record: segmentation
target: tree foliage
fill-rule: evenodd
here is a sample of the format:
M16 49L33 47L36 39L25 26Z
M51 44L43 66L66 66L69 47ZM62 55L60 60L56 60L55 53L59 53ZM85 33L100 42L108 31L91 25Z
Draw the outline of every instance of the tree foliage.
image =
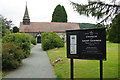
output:
M52 18L51 22L67 22L67 14L65 9L64 6L59 5L58 4L54 10L53 15L52 13Z
M108 37L109 41L117 43L120 43L120 14L116 15L112 22L109 32L109 36Z
M80 29L85 28L96 28L98 27L94 24L88 23L78 23L80 27Z
M88 4L85 5L72 2L70 3L72 4L74 9L76 10L74 11L77 11L80 15L83 14L87 16L91 16L89 15L96 17L98 18L96 19L101 19L102 17L102 20L98 23L102 23L108 21L106 20L110 20L114 19L115 15L119 14L120 12L120 5L114 4L107 4L103 2L99 1L89 1Z
M12 25L13 25L11 20L9 20L6 18L5 18L1 15L0 14L0 18L2 21L2 25L5 25L7 29L11 30L10 29Z
M11 33L10 30L7 29L5 25L2 25L2 36L3 36L7 35Z
M12 24L13 23L9 20L8 22L7 18L4 18L1 14L0 17L0 33L1 35L0 36L4 36L11 33L10 30L9 30Z
M2 19L0 17L0 40L2 37Z
M15 26L14 28L13 26L13 33L15 33L19 32L19 28Z

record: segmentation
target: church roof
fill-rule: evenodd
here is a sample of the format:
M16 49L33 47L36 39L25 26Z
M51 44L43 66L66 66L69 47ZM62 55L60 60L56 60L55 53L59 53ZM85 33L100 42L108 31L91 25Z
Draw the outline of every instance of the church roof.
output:
M38 31L43 32L65 32L67 30L80 29L78 24L76 23L68 23L54 22L30 22L30 25L23 25L23 22L20 22L20 25L19 32L40 32Z

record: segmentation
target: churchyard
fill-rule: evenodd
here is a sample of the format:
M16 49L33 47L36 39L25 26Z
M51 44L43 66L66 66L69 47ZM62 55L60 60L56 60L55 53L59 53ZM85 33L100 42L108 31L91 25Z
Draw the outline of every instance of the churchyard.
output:
M58 78L70 78L70 59L67 58L67 52L66 54L67 49L66 47L66 43L64 43L64 48L62 44L60 49L59 45L58 48L52 47L53 44L52 45L48 43L50 43L53 42L57 40L60 40L60 41L55 43L54 46L56 43L60 44L62 43L63 45L63 41L62 40L61 42L60 37L52 38L58 35L55 35L57 34L50 32L52 33L48 32L50 33L44 33L43 37L45 38L42 38L42 42L44 42L44 45L49 44L50 46L47 46L48 48L44 49L47 51L47 54L49 58L50 62L54 69L55 73L55 74L57 77ZM112 43L108 41L106 42L107 54L106 52L107 58L106 56L107 60L105 61L103 61L103 78L117 78L118 76L118 48L120 45L120 44L116 43ZM86 60L74 59L74 78L99 78L99 67L100 69L99 65L99 61L97 60ZM20 37L17 37L16 40L17 42L17 38L25 39L21 37L19 35L21 34L17 33L16 35ZM5 76L9 71L1 73L1 75ZM53 37L50 37L50 35L53 35ZM50 51L49 48L51 45ZM14 36L14 34L11 35ZM44 35L49 35L47 36ZM47 50L45 49L49 49L48 50ZM24 33L23 35L25 35ZM7 41L6 39L5 41Z
M66 44L65 42L65 47L61 48L57 48L50 50L47 51L47 53L50 59L50 61L54 68L56 76L58 77L56 78L70 78L70 59L67 58L66 48ZM108 41L107 42L106 46L107 48L107 60L103 62L103 77L106 78L118 78L118 65L119 65L118 62L118 46L120 46L120 44L116 43L112 43ZM86 60L74 59L74 78L99 78L99 61L97 60Z
M56 6L52 15L52 19L51 22L31 22L28 11L27 4L26 2L26 4L25 13L23 17L23 20L18 27L16 26L12 26L12 20L8 20L1 15L0 16L0 21L2 24L0 27L2 38L1 36L0 43L0 48L1 48L0 52L0 56L2 56L2 62L1 60L2 66L2 71L0 71L0 78L4 77L9 73L13 71L18 69L21 65L23 66L22 62L25 58L26 59L34 57L35 56L31 56L31 49L39 42L40 47L35 50L34 51L32 55L41 51L42 52L46 54L46 51L49 59L45 65L44 61L40 60L38 61L43 61L40 63L44 63L44 67L38 64L40 67L39 71L40 70L44 69L45 66L50 63L54 69L53 72L56 76L56 78L71 78L71 74L72 70L70 72L71 66L69 65L71 65L70 61L72 62L67 56L68 48L75 52L71 54L70 50L69 51L71 55L74 54L81 54L77 52L76 51L76 50L81 51L75 48L77 47L72 48L71 46L68 47L68 43L71 44L72 42L75 43L76 41L81 44L76 44L74 45L80 48L80 47L85 47L84 52L88 54L86 51L87 49L89 52L88 48L96 54L100 54L100 55L105 53L105 55L101 56L100 57L95 55L96 59L101 57L105 57L103 61L103 78L118 78L119 76L119 70L120 64L118 59L119 55L120 37L120 29L119 22L120 20L119 5L115 5L107 4L101 2L96 3L98 2L93 3L89 2L90 5L79 5L73 2L70 2L75 10L76 11L81 15L83 14L87 16L90 16L97 17L98 20L103 18L103 15L107 17L101 21L100 24L94 24L95 28L104 28L104 33L96 37L92 31L90 31L88 36L83 36L84 35L79 34L76 32L78 35L74 34L71 35L74 36L74 40L72 37L68 38L66 34L66 30L81 30L83 26L80 26L80 24L71 22L68 22L67 15L67 13L64 7L60 5L60 4ZM100 78L100 59L96 60L74 59L74 78ZM112 18L110 19L111 23L111 24L104 25L104 22L107 22L111 16ZM99 43L101 46L101 43L105 43L106 41L106 45L105 44L101 47L104 47L103 52L100 48ZM36 71L37 74L33 74L32 72L28 72L33 75L35 75L32 77L34 77L40 73ZM82 40L85 41L86 43L82 46L81 45ZM67 42L66 39L71 39L71 41ZM30 66L32 66L36 67L31 62ZM82 39L81 40L81 42L78 42L78 39ZM89 24L88 27L84 27L90 29ZM92 46L90 40L93 41ZM46 70L46 75L49 74ZM32 60L34 64L36 61ZM90 53L88 57L91 57ZM32 69L30 68L26 73L27 72ZM98 34L97 30L95 33ZM86 38L86 40L84 40L84 37ZM40 57L41 52L40 54L38 54ZM82 55L86 55L87 54L82 54ZM21 75L25 75L23 74L21 73ZM28 78L31 76L27 76ZM95 41L98 40L99 42ZM38 57L37 55L35 58ZM88 44L87 40L88 38ZM101 39L104 38L103 40ZM94 52L97 51L99 52ZM24 68L23 71L24 73ZM105 49L106 46L106 50Z

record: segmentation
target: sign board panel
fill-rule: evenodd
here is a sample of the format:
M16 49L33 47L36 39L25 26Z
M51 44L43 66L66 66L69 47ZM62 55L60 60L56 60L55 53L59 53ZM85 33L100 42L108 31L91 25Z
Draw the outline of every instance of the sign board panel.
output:
M77 40L77 36L75 35L70 35L70 54L76 54L77 52L76 53L77 49L76 46L77 48L77 42L76 44Z
M106 60L106 33L105 28L96 28L94 29L88 29L72 30L68 30L66 31L67 39L67 56L68 58L83 59L99 60Z

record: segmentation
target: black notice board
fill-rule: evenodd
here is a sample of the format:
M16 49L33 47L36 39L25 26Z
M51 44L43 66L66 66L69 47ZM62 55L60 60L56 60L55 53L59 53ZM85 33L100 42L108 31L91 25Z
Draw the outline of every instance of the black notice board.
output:
M66 31L67 41L67 56L68 58L79 59L83 59L98 60L106 60L106 28L96 28L94 29L88 29L72 30L68 30Z

